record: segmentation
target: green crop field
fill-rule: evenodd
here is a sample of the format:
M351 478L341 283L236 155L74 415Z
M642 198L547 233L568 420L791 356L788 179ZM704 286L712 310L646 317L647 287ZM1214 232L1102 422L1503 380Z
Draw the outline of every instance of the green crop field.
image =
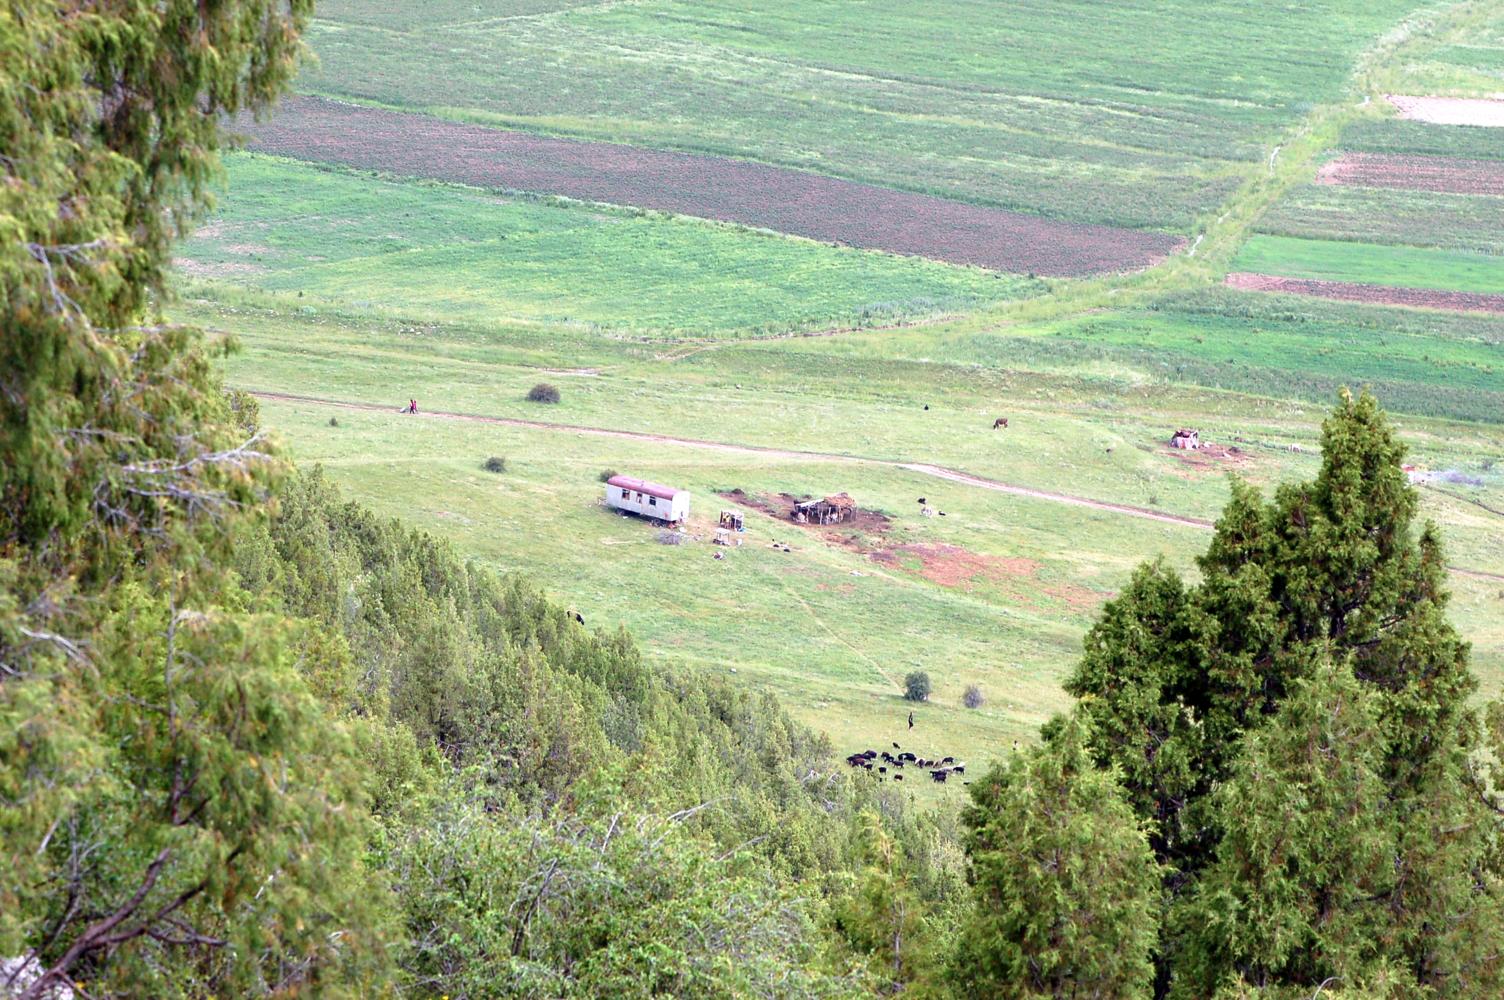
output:
M1261 235L1250 239L1234 260L1234 269L1280 276L1442 290L1466 291L1494 294L1504 293L1504 259L1488 254Z
M1490 160L1504 159L1504 142L1496 129L1432 124L1389 117L1356 121L1342 132L1340 149L1367 152L1445 156Z
M1267 234L1326 240L1410 245L1499 255L1504 253L1504 197L1314 184L1300 187L1261 219L1257 229Z
M1465 33L1439 42L1396 67L1394 85L1397 92L1408 94L1488 98L1504 92L1504 13L1495 4L1476 4Z
M229 163L230 196L216 217L179 251L186 274L246 287L300 293L313 303L385 308L409 316L536 320L642 335L682 332L711 336L732 331L769 333L887 323L971 309L1041 290L1041 283L918 259L835 247L728 226L595 206L507 198L456 186L384 180L355 172L242 153Z
M321 62L301 79L305 90L512 127L679 149L722 153L1065 218L1185 231L1219 204L1268 157L1267 146L1314 105L1342 98L1357 56L1421 4L1412 0L1280 6L1187 2L974 4L951 0L938 3L747 2L602 4L541 2L413 4L336 0L321 5L311 42Z

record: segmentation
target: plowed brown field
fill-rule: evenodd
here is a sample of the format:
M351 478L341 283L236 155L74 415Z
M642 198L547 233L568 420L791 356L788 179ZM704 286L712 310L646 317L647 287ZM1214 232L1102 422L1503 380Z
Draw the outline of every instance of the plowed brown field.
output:
M1303 295L1376 304L1475 312L1504 313L1504 295L1385 286L1370 284L1284 277L1235 271L1227 276L1226 284L1239 289Z
M1429 156L1412 156L1369 153L1347 153L1323 166L1318 173L1317 183L1403 189L1458 194L1504 195L1504 161L1488 161Z
M1010 272L1065 276L1133 270L1153 265L1182 243L1176 236L1103 226L1062 223L1017 213L728 158L666 152L616 144L550 138L306 97L285 100L272 121L251 129L251 148L268 153L501 189L563 195L584 200L634 206L747 225L822 241Z

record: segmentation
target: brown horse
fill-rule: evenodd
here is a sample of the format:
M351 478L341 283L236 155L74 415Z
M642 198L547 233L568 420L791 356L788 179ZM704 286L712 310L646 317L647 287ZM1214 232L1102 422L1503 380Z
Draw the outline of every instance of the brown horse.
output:
M1004 417L998 417L993 424L993 429L997 429L1001 428L1006 429L1008 426L1008 418Z

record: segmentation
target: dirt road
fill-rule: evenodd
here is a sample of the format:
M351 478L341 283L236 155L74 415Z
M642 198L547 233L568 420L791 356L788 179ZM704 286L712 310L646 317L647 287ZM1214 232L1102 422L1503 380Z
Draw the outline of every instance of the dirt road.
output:
M712 450L723 453L764 455L799 460L815 459L822 461L885 466L902 469L970 486L1052 502L1078 506L1189 527L1210 528L1213 522L1203 519L1150 510L1145 508L1009 484L926 463L911 463L821 452L729 443L640 432L496 416L425 410L422 416L440 419L474 421L501 425L551 430ZM393 407L383 404L362 403L283 393L253 392L260 399L311 403L374 412L393 412Z
M438 419L468 421L650 442L673 446L707 449L723 453L763 455L793 459L885 466L909 471L968 486L1055 503L1077 506L1149 520L1206 530L1213 526L1210 520L1073 495L1010 484L931 464L896 461L813 451L738 444L641 432L486 415L426 410L421 416ZM251 392L257 398L276 401L309 403L362 411L395 413L391 405L356 402L293 394L266 392ZM1504 574L1449 565L1450 572L1477 578L1504 580Z

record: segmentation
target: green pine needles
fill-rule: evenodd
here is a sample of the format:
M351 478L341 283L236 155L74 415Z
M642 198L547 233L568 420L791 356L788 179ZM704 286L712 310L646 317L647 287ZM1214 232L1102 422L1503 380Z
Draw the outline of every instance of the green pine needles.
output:
M1313 482L1282 486L1270 500L1238 484L1190 585L1161 563L1144 565L1089 633L1082 659L1066 686L1078 700L1072 714L1045 727L1046 743L987 776L966 819L979 907L962 943L958 975L1009 996L1204 997L1488 997L1504 992L1504 907L1498 857L1499 813L1477 765L1490 742L1474 707L1466 646L1447 621L1441 549L1434 527L1414 524L1417 499L1401 468L1403 448L1372 395L1345 395L1324 426L1322 471Z

